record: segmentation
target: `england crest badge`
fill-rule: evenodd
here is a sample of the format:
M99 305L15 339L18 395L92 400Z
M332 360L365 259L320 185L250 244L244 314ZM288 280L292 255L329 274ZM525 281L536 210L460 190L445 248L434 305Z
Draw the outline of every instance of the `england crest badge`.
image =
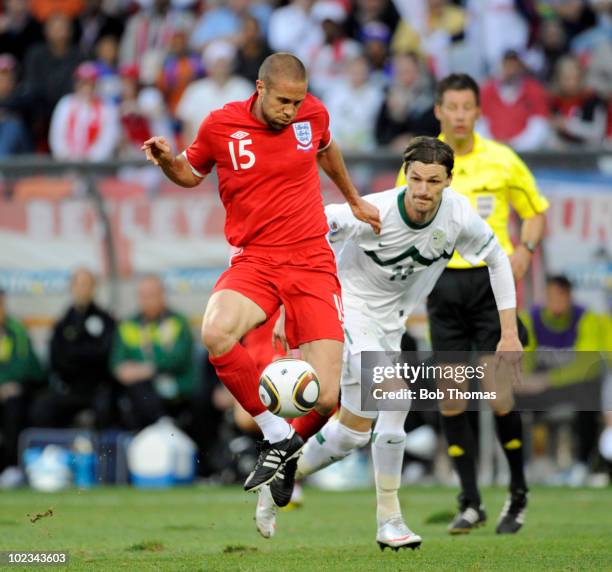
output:
M312 148L312 131L310 122L300 122L292 124L294 132L296 138L298 142L297 148L298 150L307 151Z

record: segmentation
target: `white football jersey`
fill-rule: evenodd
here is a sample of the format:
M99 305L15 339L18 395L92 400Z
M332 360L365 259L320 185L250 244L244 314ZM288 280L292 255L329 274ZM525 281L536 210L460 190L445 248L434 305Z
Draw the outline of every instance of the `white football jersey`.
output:
M347 311L356 310L375 321L383 331L397 331L416 305L430 293L456 248L463 257L472 264L478 264L496 246L497 240L491 228L474 210L467 199L449 188L444 189L439 210L431 221L423 226L409 220L404 204L405 186L363 197L379 209L381 221L381 233L377 236L369 225L355 218L348 204L330 204L325 209L330 228L329 239L336 253L338 272L342 287L344 307Z

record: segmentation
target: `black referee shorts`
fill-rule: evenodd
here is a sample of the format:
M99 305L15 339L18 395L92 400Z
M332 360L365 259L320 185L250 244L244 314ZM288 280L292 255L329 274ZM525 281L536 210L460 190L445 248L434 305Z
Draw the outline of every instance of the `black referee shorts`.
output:
M477 351L490 352L495 351L501 335L499 316L489 278L489 272L485 266L467 269L446 269L441 276L428 298L427 305L432 347L433 351ZM521 342L526 345L528 337L527 330L518 319L518 331Z

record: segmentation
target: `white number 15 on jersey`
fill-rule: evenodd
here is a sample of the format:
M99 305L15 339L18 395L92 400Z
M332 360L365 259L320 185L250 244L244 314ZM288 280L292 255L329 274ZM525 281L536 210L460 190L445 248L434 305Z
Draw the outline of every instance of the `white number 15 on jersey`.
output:
M247 149L247 145L252 145L252 140L248 139L243 139L238 141L238 152L236 156L235 141L229 141L228 143L229 151L233 167L236 171L241 169L243 170L251 168L255 163L256 159L254 154L251 150Z

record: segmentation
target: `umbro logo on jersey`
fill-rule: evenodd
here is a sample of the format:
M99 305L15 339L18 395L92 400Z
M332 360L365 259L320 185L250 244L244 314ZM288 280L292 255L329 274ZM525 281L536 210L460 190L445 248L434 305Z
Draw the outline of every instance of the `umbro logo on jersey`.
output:
M238 131L234 133L229 137L239 140L243 139L248 136L249 136L249 133L242 131Z

